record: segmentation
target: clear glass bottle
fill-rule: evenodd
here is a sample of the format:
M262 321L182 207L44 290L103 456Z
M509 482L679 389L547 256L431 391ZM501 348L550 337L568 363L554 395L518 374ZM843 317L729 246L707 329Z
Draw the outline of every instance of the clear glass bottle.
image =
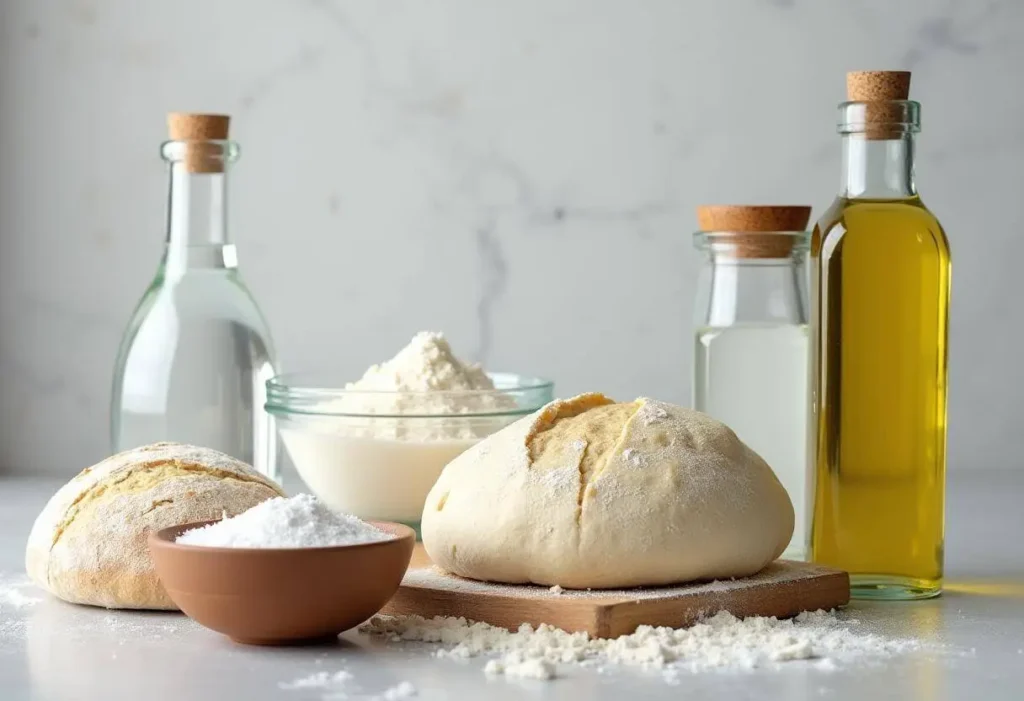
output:
M802 560L806 556L810 504L809 465L807 458L807 395L808 319L805 263L809 235L806 230L810 207L699 206L698 217L702 231L695 233L695 244L705 255L696 303L693 407L727 424L770 465L789 494L796 514L793 538L783 557Z
M111 413L112 448L116 451L162 440L185 442L219 450L251 464L262 473L278 480L276 434L264 409L267 380L276 374L273 345L263 316L238 273L236 250L227 235L227 169L239 157L237 144L228 140L228 117L217 115L172 114L169 118L171 140L162 145L162 155L169 165L170 177L166 248L155 278L133 314L119 350L114 373Z
M948 242L940 224L919 198L914 179L914 138L920 127L920 105L907 99L911 74L902 72L862 72L848 74L849 102L840 105L843 163L842 192L813 229L811 250L812 290L812 432L816 482L812 537L813 560L850 571L854 597L892 599L925 598L939 594L942 585L945 471L948 313L951 268Z

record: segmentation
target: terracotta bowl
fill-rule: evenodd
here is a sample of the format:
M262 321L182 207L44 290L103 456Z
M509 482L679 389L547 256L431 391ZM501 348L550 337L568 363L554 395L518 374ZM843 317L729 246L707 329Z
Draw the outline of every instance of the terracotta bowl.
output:
M206 627L226 635L240 643L264 645L305 643L332 638L375 615L395 593L409 564L415 541L414 530L404 525L387 522L370 522L395 537L389 540L355 545L296 549L226 548L176 544L175 539L184 531L210 524L212 520L163 529L149 535L149 549L158 575L169 597L184 613Z

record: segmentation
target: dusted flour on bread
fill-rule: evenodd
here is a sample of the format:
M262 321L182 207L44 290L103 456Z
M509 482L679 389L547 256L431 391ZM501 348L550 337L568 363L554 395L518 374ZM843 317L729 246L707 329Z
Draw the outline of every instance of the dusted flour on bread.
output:
M645 398L622 404L596 393L550 404L479 443L448 464L426 499L421 526L425 548L435 564L459 576L498 582L602 588L671 584L701 579L740 577L755 573L780 555L793 535L793 504L769 466L725 425L700 412Z
M26 571L37 584L58 597L71 602L115 608L176 609L159 582L151 564L146 541L149 533L166 527L241 513L266 499L283 494L278 486L244 463L222 453L209 449L174 443L157 443L116 454L77 475L53 496L33 524L26 550Z

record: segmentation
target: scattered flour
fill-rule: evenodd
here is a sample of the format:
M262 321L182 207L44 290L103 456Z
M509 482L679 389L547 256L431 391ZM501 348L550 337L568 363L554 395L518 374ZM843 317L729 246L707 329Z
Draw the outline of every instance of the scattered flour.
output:
M378 698L382 701L397 701L403 699L411 698L418 695L414 685L407 681L403 681L396 685L386 690Z
M260 548L299 548L350 545L387 540L392 536L353 516L334 512L311 495L301 494L290 498L276 497L263 502L243 513L207 526L185 532L178 537L176 542L183 544L217 547Z
M555 665L548 660L536 657L526 657L520 652L514 651L506 654L502 658L489 660L484 668L484 673L490 676L503 675L507 677L514 677L527 679L548 680L555 677Z
M91 628L115 632L121 645L135 637L143 637L149 640L161 640L166 635L176 636L191 629L197 629L200 625L186 616L177 616L169 617L160 613L155 614L141 611L121 611L114 615L106 615L101 618L89 616L86 629Z
M631 448L627 448L622 454L623 459L634 466L640 466L642 463L642 455L638 450Z
M486 674L546 679L554 677L557 663L604 667L609 664L659 670L670 684L681 674L720 669L747 670L800 660L815 660L819 669L835 669L839 663L897 655L918 648L915 642L889 639L851 629L857 622L842 622L835 614L822 611L802 613L790 620L762 617L739 619L724 610L687 629L641 626L634 633L614 639L598 639L581 632L571 633L545 625L535 628L525 623L515 632L460 618L438 618L376 616L359 630L394 641L422 641L445 645L434 654L442 658L469 658L485 654L500 655L485 667Z
M650 425L668 418L668 412L663 408L659 406L655 406L648 402L641 407L638 418L642 419L645 425Z
M353 682L354 676L346 670L341 670L332 674L325 671L316 672L304 677L298 678L290 682L279 683L278 687L283 690L299 691L317 690L321 692L321 698L325 701L398 701L402 699L413 698L416 694L416 689L410 682L404 681L377 694L366 695L360 692L358 686Z
M13 608L20 609L32 606L40 602L42 598L26 595L23 590L35 588L28 576L10 576L0 574L0 609Z
M823 671L833 671L839 668L838 667L833 659L829 658L823 658L818 660L815 665L816 669Z
M26 590L39 591L28 577L24 575L13 575L0 573L0 641L23 637L25 629L26 620L22 611L39 603L43 599L25 593Z
M301 678L296 679L290 682L280 683L279 688L286 690L313 689L327 689L344 685L352 679L353 675L349 672L345 670L341 670L333 674L323 671L317 672Z
M17 589L0 591L0 596L3 606L11 606L17 608L22 608L34 605L40 601L40 598L27 596Z

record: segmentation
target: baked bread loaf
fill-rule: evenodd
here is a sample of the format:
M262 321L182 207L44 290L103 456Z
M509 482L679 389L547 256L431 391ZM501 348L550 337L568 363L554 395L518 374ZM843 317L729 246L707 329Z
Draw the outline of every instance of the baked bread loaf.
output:
M447 465L426 499L421 525L424 547L435 564L456 575L494 582L558 585L569 588L612 588L672 584L696 580L747 576L756 573L781 554L792 536L795 514L788 495L768 465L724 424L696 411L649 399L619 404L597 393L556 401L483 440Z
M28 574L38 585L65 601L111 608L177 609L164 591L151 564L147 543L149 532L189 522L221 518L222 514L236 515L265 500L283 494L280 488L244 463L217 451L176 443L158 443L119 453L80 473L54 495L34 523L27 545L26 564Z

